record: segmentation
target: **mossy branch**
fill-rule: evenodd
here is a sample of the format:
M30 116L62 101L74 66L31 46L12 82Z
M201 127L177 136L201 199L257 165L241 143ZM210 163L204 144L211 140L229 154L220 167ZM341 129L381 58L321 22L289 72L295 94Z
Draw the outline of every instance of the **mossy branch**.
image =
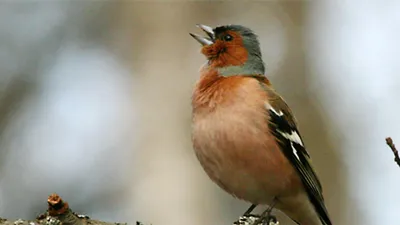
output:
M0 225L127 225L127 223L109 222L101 221L92 219L85 215L80 215L76 213L71 210L68 203L64 201L59 195L55 194L51 194L47 199L48 207L47 211L39 216L34 220L25 220L19 219L15 221L0 218ZM246 215L248 216L243 216L237 221L232 224L234 225L250 225L254 223L260 216L254 215ZM145 224L141 222L137 221L135 225L152 225L150 224Z

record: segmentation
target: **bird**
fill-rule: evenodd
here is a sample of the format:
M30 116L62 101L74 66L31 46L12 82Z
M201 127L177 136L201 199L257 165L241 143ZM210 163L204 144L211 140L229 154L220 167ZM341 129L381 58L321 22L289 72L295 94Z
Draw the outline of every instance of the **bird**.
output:
M265 64L262 57L258 35L251 29L245 26L232 24L213 27L202 24L196 24L206 35L190 34L195 40L201 44L201 52L207 60L200 70L200 75L193 88L191 103L192 108L191 129L191 136L193 148L197 158L208 177L222 189L236 198L252 203L247 213L251 212L256 206L269 206L263 214L274 209L280 210L298 225L332 225L322 192L322 185L312 165L310 156L298 129L298 123L292 111L284 100L273 87L265 72Z

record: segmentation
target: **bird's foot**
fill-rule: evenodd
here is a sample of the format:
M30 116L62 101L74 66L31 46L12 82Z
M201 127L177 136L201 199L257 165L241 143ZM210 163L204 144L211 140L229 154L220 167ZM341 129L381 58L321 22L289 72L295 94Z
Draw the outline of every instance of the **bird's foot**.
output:
M240 219L236 221L232 224L235 225L255 225L255 221L257 221L260 217L260 216L253 214L249 214L249 213L245 215L244 215L239 218Z
M264 221L263 225L265 224L266 225L279 225L279 221L277 219L274 215L268 215Z
M279 225L279 221L277 220L276 216L269 214L266 215L261 217L260 217L255 221L251 224L254 225Z
M263 217L253 214L248 214L240 217L239 220L234 222L233 225L279 225L279 222L275 216L269 214Z
M269 206L259 217L253 224L254 225L278 225L279 223L275 216L271 214L273 209L277 202L277 200L275 197L272 202Z
M278 200L274 197L271 203L267 209L260 215L249 214L257 207L257 204L252 204L246 211L243 216L240 217L238 221L234 222L233 225L278 225L279 223L275 216L271 214L272 211Z

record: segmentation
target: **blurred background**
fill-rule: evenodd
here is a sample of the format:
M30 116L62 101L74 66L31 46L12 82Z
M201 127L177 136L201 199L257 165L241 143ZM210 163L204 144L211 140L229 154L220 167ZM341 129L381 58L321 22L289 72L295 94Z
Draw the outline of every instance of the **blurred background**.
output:
M250 205L233 198L221 190L208 179L194 156L190 141L191 91L198 77L198 72L205 59L199 52L201 46L189 36L187 32L200 32L194 25L198 23L214 26L225 24L240 24L250 27L258 33L267 67L267 75L292 108L298 119L301 131L323 185L326 202L334 224L396 224L400 219L400 172L384 139L390 135L400 147L399 123L400 95L400 44L400 2L396 1L252 1L241 2L237 1L34 1L0 1L0 216L12 219L34 217L45 210L47 196L54 191L69 202L73 210L101 220L132 223L137 220L157 225L210 224L231 224ZM278 213L281 224L292 224L283 215Z

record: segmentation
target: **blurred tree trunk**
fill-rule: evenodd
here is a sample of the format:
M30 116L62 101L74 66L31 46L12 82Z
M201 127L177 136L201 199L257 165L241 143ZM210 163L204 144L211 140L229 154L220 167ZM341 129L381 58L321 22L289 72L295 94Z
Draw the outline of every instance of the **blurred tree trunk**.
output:
M202 172L194 156L190 140L190 110L191 88L198 75L198 70L192 70L189 66L193 58L199 51L193 52L189 44L196 45L195 41L191 42L188 29L195 30L195 24L202 21L194 20L201 14L206 13L209 20L214 20L213 8L206 4L173 2L126 2L123 7L124 11L119 20L127 26L134 27L131 31L134 38L128 47L133 49L131 59L141 85L138 92L140 99L140 128L141 132L138 159L132 168L136 178L132 184L133 190L134 218L156 224L205 224L209 221L217 221L213 217L213 208L218 207L218 202L208 206L206 211L198 209L203 196L210 194L201 183L206 179L197 179Z

